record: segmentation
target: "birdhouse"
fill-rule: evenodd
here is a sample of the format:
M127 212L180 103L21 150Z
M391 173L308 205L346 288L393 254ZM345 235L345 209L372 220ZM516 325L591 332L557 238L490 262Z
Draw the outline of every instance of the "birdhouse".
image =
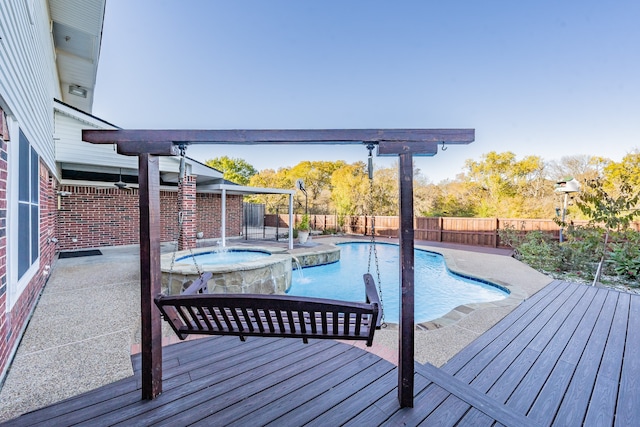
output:
M571 177L570 177L562 181L559 181L556 183L554 191L558 193L571 193L580 191L580 185L578 181Z

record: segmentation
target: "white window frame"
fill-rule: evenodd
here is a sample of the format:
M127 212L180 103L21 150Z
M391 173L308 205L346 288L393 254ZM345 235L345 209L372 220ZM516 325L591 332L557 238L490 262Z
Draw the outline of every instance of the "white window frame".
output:
M8 158L7 203L7 237L6 241L7 249L7 311L11 311L13 307L27 286L38 272L40 264L40 253L39 236L37 237L38 243L36 258L22 276L18 278L18 261L19 255L18 251L19 235L18 223L19 211L19 164L20 128L15 121L7 117L10 139L7 144ZM38 226L40 232L41 207L38 195ZM24 134L30 146L29 153L34 147L27 132L23 129ZM37 185L39 194L40 190L39 177L39 154L38 163Z

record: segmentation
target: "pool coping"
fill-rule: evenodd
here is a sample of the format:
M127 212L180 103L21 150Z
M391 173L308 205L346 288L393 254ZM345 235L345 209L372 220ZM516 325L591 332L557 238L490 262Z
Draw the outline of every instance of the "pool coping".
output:
M229 246L224 249L231 251L250 251L268 253L272 256L255 259L250 261L234 262L217 265L208 265L206 270L216 273L223 273L231 271L239 271L251 268L265 267L281 260L285 256L290 256L286 249L274 247L258 246ZM213 246L199 248L189 249L163 254L161 256L161 271L164 273L172 273L184 275L191 275L196 274L200 265L196 266L191 257L192 253L195 256L212 252L216 249L221 249ZM184 262L175 261L172 268L171 263L173 257L177 258L188 257Z

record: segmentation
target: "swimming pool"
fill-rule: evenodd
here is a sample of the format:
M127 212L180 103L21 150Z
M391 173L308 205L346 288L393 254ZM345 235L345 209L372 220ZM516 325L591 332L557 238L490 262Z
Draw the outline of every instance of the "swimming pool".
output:
M456 307L463 304L496 301L507 297L508 293L498 287L456 275L447 270L442 255L422 250L415 249L415 322L420 323L435 319L443 316ZM291 287L288 291L289 295L317 297L351 301L364 301L364 287L362 275L367 272L368 258L370 243L340 243L341 255L340 262L321 266L305 268L301 274L294 270ZM398 323L399 315L399 249L397 245L377 243L376 248L379 260L385 321L391 323ZM377 282L374 260L371 264L371 273Z

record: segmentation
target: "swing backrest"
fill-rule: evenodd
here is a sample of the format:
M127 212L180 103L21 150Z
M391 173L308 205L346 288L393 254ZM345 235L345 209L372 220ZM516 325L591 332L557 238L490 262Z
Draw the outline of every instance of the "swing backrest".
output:
M365 273L364 278L367 302L350 302L318 298L296 297L285 295L229 294L184 294L177 296L158 296L154 301L177 335L182 339L191 334L239 336L243 340L248 336L262 336L302 338L306 343L309 338L364 340L368 346L372 345L374 332L379 326L379 301L373 278Z

